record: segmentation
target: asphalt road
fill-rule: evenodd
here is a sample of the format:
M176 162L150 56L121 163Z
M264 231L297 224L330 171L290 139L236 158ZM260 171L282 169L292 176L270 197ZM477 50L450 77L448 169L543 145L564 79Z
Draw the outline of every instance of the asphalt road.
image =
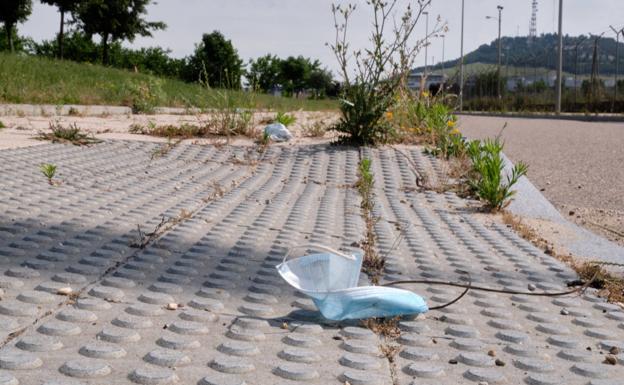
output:
M523 161L529 165L528 177L561 212L575 221L608 238L622 243L624 230L624 123L598 122L585 122L565 120L490 117L461 116L459 120L462 132L469 138L493 137L500 133L505 143L504 151L514 162Z

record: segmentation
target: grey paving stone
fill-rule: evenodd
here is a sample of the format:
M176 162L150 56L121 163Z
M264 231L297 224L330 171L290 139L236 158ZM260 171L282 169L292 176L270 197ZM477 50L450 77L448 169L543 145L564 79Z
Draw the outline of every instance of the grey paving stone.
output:
M576 277L569 268L534 248L504 226L484 224L466 208L466 202L452 193L419 192L409 162L393 148L364 149L318 146L271 146L255 168L231 160L259 157L255 149L231 146L216 147L180 144L162 158L150 159L157 143L109 141L88 148L47 144L33 148L0 151L0 169L7 182L0 187L0 287L4 292L0 307L0 332L9 341L0 351L0 384L67 384L106 383L235 385L308 383L318 385L350 383L354 385L498 383L612 385L624 378L624 365L603 365L604 355L613 347L624 348L624 317L620 309L591 294L583 297L531 298L473 291L453 306L418 317L399 320L400 337L389 340L354 322L328 322L322 319L311 300L282 283L274 268L291 245L314 242L347 249L364 238L364 223L360 215L360 196L354 188L360 157L371 157L375 179L375 214L382 219L375 224L378 253L389 255L383 280L424 277L467 282L466 270L476 284L525 290L530 283L538 290L557 290ZM153 230L165 216L177 216L183 208L193 216L166 231L157 241L142 249L129 246L138 239L137 224L145 232ZM415 285L407 287L426 297L431 304L443 303L459 295L461 289L439 286ZM433 170L435 180L443 178L444 166L417 148L405 148L419 170ZM38 164L53 161L62 171L63 183L52 189L40 179ZM389 362L381 352L395 345L393 379ZM218 185L224 190L224 195L205 199ZM59 289L71 288L71 295L58 295Z

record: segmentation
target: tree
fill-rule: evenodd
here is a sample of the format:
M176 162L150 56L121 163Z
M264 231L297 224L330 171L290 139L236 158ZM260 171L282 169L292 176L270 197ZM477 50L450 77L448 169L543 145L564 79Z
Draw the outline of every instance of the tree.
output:
M287 94L293 94L302 91L306 88L306 83L309 78L311 71L320 65L319 61L313 62L302 56L295 57L291 56L286 59L281 61L280 66L280 81L284 89Z
M249 60L249 68L246 73L246 74L250 87L255 90L260 90L264 92L268 92L279 84L280 72L280 64L281 60L276 56L268 54L253 60Z
M41 2L58 8L60 15L60 27L58 37L58 54L60 59L63 59L63 44L64 36L65 14L68 12L74 12L82 1L83 0L41 0Z
M32 0L2 0L0 3L0 20L4 25L5 33L7 38L7 42L11 52L14 52L14 45L13 41L14 33L14 28L16 24L25 21L32 12Z
M243 63L238 54L231 41L226 39L220 32L215 31L210 34L204 34L200 43L196 46L195 53L189 58L185 78L189 81L202 81L213 87L228 88L236 89L241 87L240 79L243 72Z
M162 22L148 22L143 18L147 11L146 7L150 4L151 0L117 0L113 1L105 0L86 0L78 5L76 12L78 18L85 33L89 36L96 34L101 35L102 55L102 62L107 65L109 61L109 43L126 40L133 41L137 35L144 36L152 36L152 31L157 30L165 29L167 25Z

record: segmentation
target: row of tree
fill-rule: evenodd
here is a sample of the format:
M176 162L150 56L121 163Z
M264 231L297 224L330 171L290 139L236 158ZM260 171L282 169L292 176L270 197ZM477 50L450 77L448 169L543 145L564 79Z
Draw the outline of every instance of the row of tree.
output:
M96 34L101 38L102 54L102 62L107 65L109 61L109 48L111 43L127 40L133 41L136 36L152 36L153 31L167 28L164 22L151 22L144 19L150 0L41 0L42 3L58 7L60 15L60 26L58 36L58 56L62 59L64 55L64 33L66 22L66 13L72 16L71 24L76 25L89 39ZM1 0L0 5L0 22L3 23L10 50L15 51L13 38L16 24L26 21L32 11L32 0Z
M122 41L133 41L136 36L151 36L153 31L166 29L165 22L146 21L147 7L153 0L39 0L43 3L57 7L60 15L60 27L56 39L39 43L19 37L16 32L16 24L26 21L32 11L32 0L0 0L0 20L4 27L0 35L0 39L6 40L6 48L12 51L21 50L40 56L53 57L81 62L100 62L107 65L181 79L188 82L198 82L221 88L241 88L241 76L246 76L251 88L265 92L278 90L287 95L295 95L310 91L316 97L337 95L337 84L333 82L331 73L322 67L319 61L300 56L283 59L269 55L250 61L247 70L232 43L217 31L204 35L192 55L181 59L172 58L169 51L159 47L134 50L122 47ZM92 38L97 35L100 39L100 44L95 44ZM67 24L72 30L66 34ZM0 42L1 50L4 42Z

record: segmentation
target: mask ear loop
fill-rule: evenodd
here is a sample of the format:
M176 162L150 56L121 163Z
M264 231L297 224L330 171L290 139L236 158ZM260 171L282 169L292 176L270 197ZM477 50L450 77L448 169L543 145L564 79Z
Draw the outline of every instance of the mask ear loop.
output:
M304 244L298 245L289 248L282 261L282 263L285 263L287 259L290 255L292 251L297 249L306 248L326 251L350 260L356 260L355 256L338 251L329 247L318 244Z

